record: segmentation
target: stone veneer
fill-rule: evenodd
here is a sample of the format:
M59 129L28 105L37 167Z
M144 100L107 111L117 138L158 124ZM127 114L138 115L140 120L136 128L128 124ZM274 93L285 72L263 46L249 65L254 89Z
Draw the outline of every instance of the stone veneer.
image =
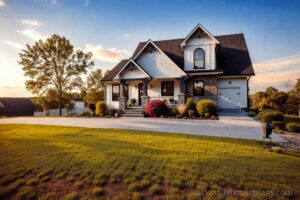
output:
M195 102L196 102L203 99L208 99L212 100L217 104L218 95L217 88L217 77L215 76L195 76L189 78L185 81L186 95L187 93L186 98L192 97ZM202 81L204 81L204 96L193 96L193 82L197 80Z

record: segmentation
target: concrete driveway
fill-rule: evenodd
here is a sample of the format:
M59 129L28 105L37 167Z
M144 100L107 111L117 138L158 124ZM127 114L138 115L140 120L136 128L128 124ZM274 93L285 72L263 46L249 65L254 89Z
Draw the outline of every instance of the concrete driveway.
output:
M71 126L97 128L116 128L125 129L146 130L166 132L184 133L191 134L202 135L217 136L237 138L262 140L263 134L260 123L247 116L245 112L237 111L221 111L219 114L219 120L194 120L172 119L150 118L108 118L110 119L102 118L73 118L37 117L28 117L12 118L0 119L0 124L33 124L54 125ZM274 133L271 136L273 141L278 142L287 142L282 138Z

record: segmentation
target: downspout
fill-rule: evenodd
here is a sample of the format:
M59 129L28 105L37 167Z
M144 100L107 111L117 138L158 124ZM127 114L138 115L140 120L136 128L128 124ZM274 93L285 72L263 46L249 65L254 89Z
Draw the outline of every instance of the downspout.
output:
M249 108L249 103L250 105L249 98L249 84L250 76L248 76L247 79L247 108Z

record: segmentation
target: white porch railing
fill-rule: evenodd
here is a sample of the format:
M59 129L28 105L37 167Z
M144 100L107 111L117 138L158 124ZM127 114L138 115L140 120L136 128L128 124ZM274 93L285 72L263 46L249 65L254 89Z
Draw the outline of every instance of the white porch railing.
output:
M177 104L178 100L178 97L170 96L158 96L156 97L149 97L149 101L156 100L160 100L165 101L167 105L177 105L178 103ZM175 100L172 102L170 102L171 97L173 99Z

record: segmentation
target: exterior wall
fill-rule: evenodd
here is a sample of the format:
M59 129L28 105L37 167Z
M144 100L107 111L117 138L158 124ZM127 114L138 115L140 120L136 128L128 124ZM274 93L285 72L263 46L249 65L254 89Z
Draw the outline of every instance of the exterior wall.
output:
M240 88L240 96L241 108L247 108L247 98L248 100L247 93L247 78L239 78L233 79L225 78L223 79L219 79L218 82L218 89L221 88ZM231 81L231 85L230 83Z
M148 96L150 97L150 101L156 99L168 99L172 97L176 100L178 99L178 95L180 92L180 82L178 80L172 79L154 79L149 82L147 86L148 88L147 93L148 91ZM174 81L174 96L161 96L161 82L164 81Z
M143 78L145 77L145 75L142 71L141 73L141 70L137 68L131 69L133 70L126 68L128 69L125 69L120 75L122 80L123 79L128 79Z
M151 53L150 52L146 52L142 53L142 55L138 57L136 61L148 74L154 78L176 78L186 74L168 58L168 57L157 50L156 50Z
M119 109L119 101L112 101L112 84L107 84L106 86L106 90L105 99L107 106L115 109Z
M84 102L82 101L83 102L78 102L74 101L74 105L75 103L74 108L84 108Z
M191 96L195 103L196 102L203 99L208 99L213 100L217 105L218 93L217 89L218 85L218 81L216 76L195 76L190 78L185 81L185 89L187 97L187 98ZM204 81L204 96L193 96L193 82L197 80L202 81Z
M200 38L191 38L191 39L187 41L184 51L184 67L185 71L193 71L210 70L214 70L216 67L215 42L210 38L208 37L202 37ZM203 69L194 69L194 50L198 48L202 48L205 52L205 68Z

